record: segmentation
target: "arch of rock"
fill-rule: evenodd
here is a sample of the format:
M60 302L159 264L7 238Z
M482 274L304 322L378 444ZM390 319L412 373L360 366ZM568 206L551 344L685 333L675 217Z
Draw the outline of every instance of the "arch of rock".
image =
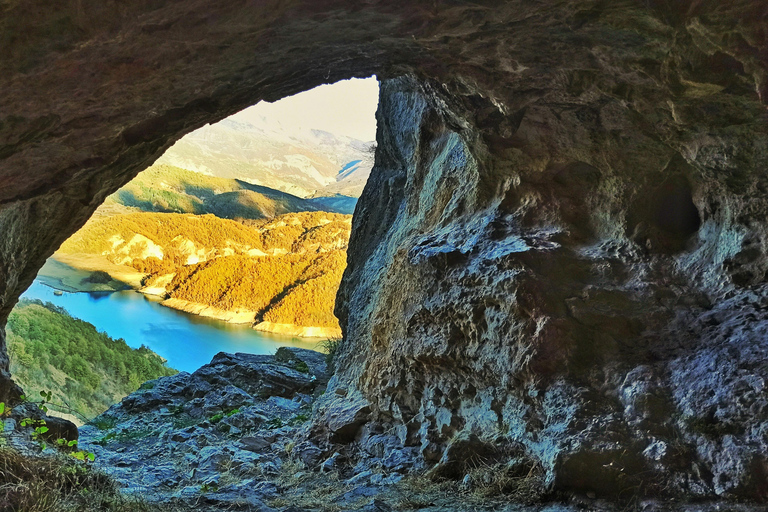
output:
M376 167L356 212L349 263L336 309L346 334L332 386L345 392L327 394L315 432L339 444L385 432L449 476L462 474L460 459L468 450L493 460L516 455L535 459L555 488L606 491L652 483L674 494L765 499L768 494L768 359L766 299L768 182L768 9L763 2L703 0L386 1L315 0L74 2L54 8L40 0L0 4L0 324L48 256L85 221L105 197L141 171L182 135L263 99L270 101L339 79L377 74L382 80ZM0 339L1 395L12 396L4 344Z

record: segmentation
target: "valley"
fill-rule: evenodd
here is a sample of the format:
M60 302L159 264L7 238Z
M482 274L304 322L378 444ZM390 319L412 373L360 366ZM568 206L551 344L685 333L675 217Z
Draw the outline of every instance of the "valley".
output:
M0 510L39 512L119 511L378 512L766 512L768 494L768 5L755 1L493 1L375 2L279 0L272 2L4 2L0 22L4 51L0 61L0 423ZM121 372L119 363L158 359L120 335L99 336L100 323L118 322L157 342L149 348L180 373L147 381L79 429L39 405L90 390L116 401L106 361L133 386L146 375ZM337 328L342 339L303 338L328 353L280 347L279 335L258 330ZM253 343L200 340L201 325L274 340L258 355ZM334 105L320 96L278 112L278 104L337 83L345 90ZM369 108L360 108L347 78L373 76ZM34 279L57 250L49 279L92 292L54 291ZM95 330L69 321L47 302L91 313ZM122 197L113 194L153 163L160 181L136 184ZM37 364L62 391L34 396ZM19 298L40 288L52 297L14 312ZM323 127L315 119L334 123L365 114L368 126ZM27 327L20 319L32 311L57 329ZM168 326L176 315L190 330ZM376 163L359 193L370 160Z
M359 197L368 178L373 162L374 142L363 141L317 129L289 130L274 115L255 114L246 110L218 123L201 128L187 135L168 150L156 163L191 169L200 173L238 180L272 188L304 198L330 196L337 194L349 197Z
M210 126L178 143L166 156L106 199L83 228L66 240L45 264L9 319L7 337L12 370L19 384L35 397L51 391L49 412L81 425L149 380L183 371L194 372L221 351L270 355L281 345L323 350L323 340L340 338L342 332L334 312L335 297L346 263L352 212L372 164L366 144L315 130L298 137L242 121L230 126ZM242 148L269 147L272 163L267 165ZM275 180L272 171L284 174L287 181ZM283 168L274 167L275 159L282 159ZM187 169L166 162L183 162ZM237 163L242 157L252 164ZM255 143L256 135L267 139Z

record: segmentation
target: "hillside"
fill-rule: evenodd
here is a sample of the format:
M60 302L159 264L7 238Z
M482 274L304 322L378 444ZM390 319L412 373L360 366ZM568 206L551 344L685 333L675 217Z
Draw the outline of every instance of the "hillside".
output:
M103 269L114 278L115 266L141 272L141 291L165 297L164 305L193 313L239 323L252 323L258 329L302 336L335 336L341 332L333 312L335 297L346 263L346 252L351 226L351 216L324 212L287 213L272 220L232 221L209 215L158 213L134 213L93 219L61 246L54 258L65 260L69 266L77 267L77 261L82 260L92 271L95 258L103 261Z
M156 164L137 175L134 179L108 198L107 202L99 209L105 216L133 211L208 214L229 219L249 219L272 218L285 213L303 211L314 211L321 209L312 202L284 192L234 179L208 175L169 165ZM330 202L325 209L329 211L337 211ZM341 209L348 209L344 203Z
M287 131L275 120L245 111L212 125L207 125L185 136L168 149L157 162L204 173L272 187L301 197L343 195L355 198L359 197L373 165L373 142L362 141L320 130Z
M12 372L15 379L31 398L39 397L40 391L52 391L53 403L68 403L79 418L92 418L137 389L143 382L163 376L175 375L176 371L166 367L160 357L147 348L132 349L121 339L116 340L99 331L91 324L71 317L65 310L51 304L22 299L10 314L7 326L7 338Z
M249 251L259 255L263 245L258 232L238 222L219 218L213 215L198 215L162 213L133 213L92 219L60 247L59 252L65 254L90 254L101 255L113 263L137 267L142 262L149 264L163 261L166 266L193 263L221 255L239 254Z

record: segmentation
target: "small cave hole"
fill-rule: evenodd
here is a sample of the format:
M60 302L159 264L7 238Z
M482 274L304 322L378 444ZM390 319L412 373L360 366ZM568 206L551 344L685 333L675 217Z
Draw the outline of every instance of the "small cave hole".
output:
M656 253L671 254L682 251L691 237L698 231L701 225L701 218L693 199L691 185L683 175L678 174L668 178L656 187L647 187L639 197L629 216L630 225L635 227L632 238L639 244Z
M684 177L676 177L666 181L656 190L653 208L655 224L662 230L679 239L686 239L697 232L701 224L701 220L698 210L693 202L691 187Z

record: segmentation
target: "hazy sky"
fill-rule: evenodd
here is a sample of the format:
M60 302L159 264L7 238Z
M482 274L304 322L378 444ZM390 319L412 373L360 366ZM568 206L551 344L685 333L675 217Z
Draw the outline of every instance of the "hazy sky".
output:
M271 103L261 102L234 115L233 118L245 120L263 117L279 120L284 129L319 129L365 141L375 140L376 123L375 116L378 100L378 82L375 77L365 79L354 79L342 81L331 85L323 85L311 90Z

